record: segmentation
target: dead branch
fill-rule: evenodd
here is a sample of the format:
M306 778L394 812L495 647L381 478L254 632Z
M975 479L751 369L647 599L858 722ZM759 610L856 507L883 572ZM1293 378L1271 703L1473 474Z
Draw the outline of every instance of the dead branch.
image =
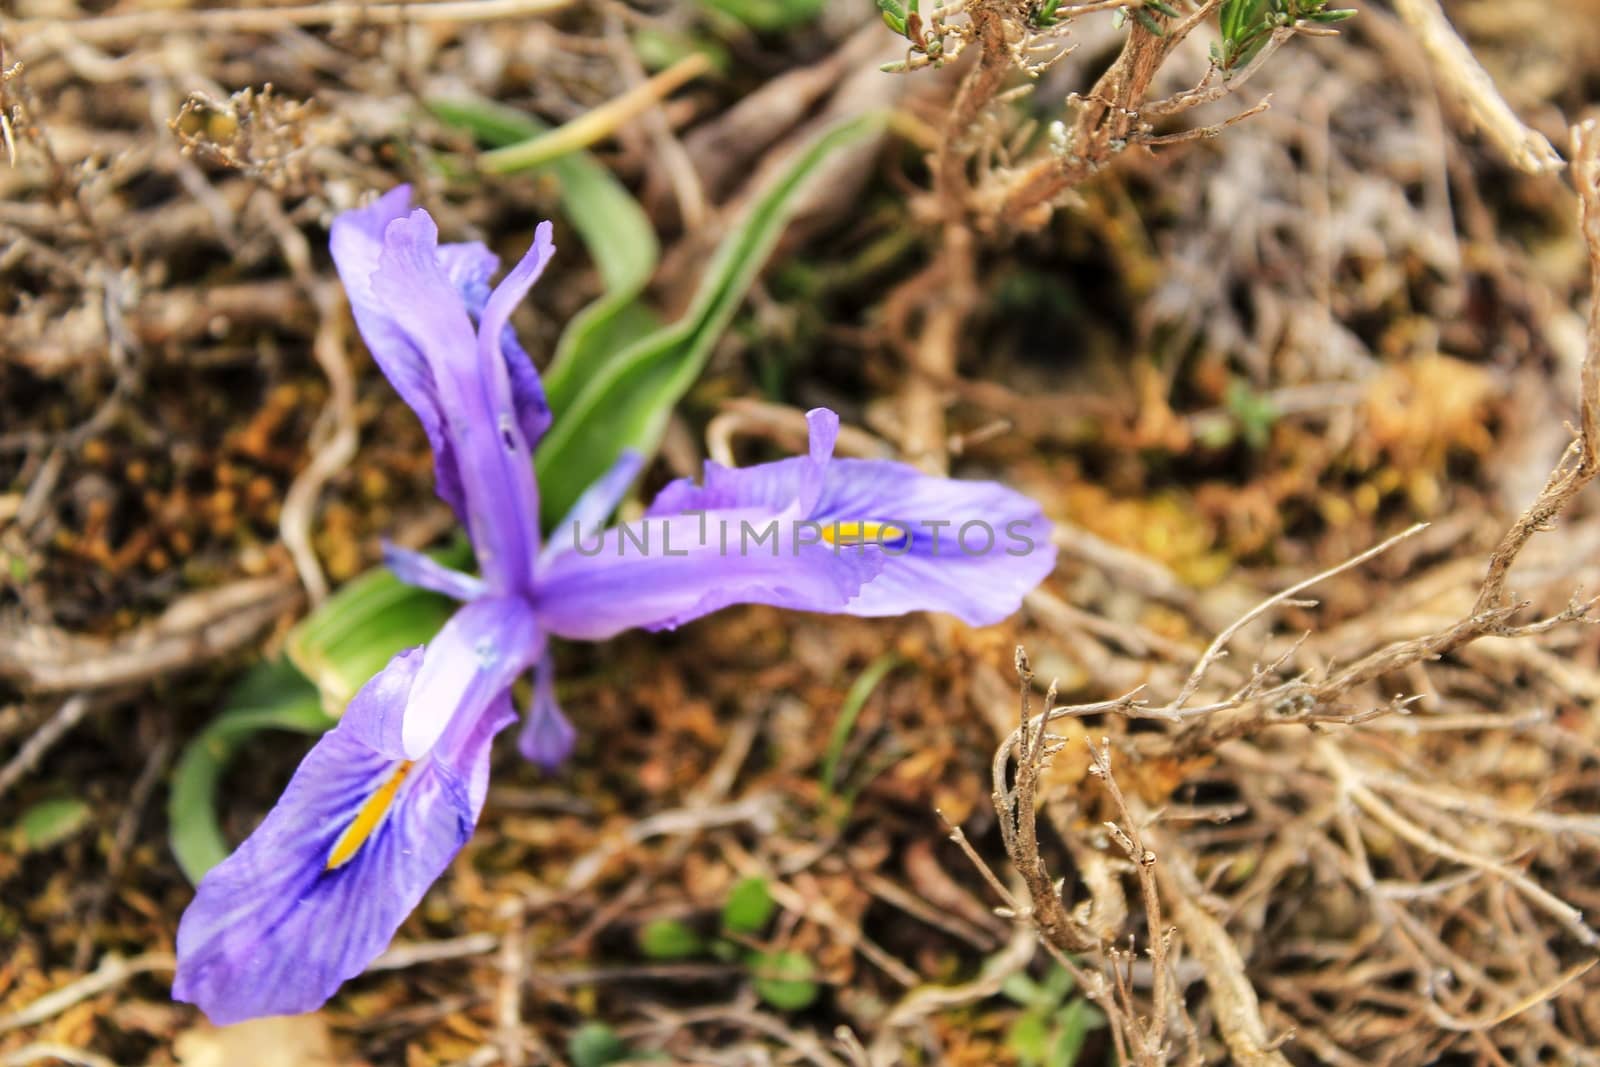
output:
M1436 0L1395 0L1395 8L1416 34L1439 79L1466 107L1472 119L1511 164L1527 172L1536 174L1560 169L1564 165L1560 155L1544 136L1524 125L1497 90L1492 79L1452 27Z

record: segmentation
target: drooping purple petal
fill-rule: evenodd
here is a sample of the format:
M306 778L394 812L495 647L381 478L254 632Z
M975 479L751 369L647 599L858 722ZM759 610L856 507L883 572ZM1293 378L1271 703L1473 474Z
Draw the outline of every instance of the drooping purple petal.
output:
M518 677L538 661L543 651L544 639L531 605L525 598L485 596L471 601L458 610L429 644L406 703L400 746L402 756L415 759L432 749L448 728L463 719L470 721L508 689Z
M402 582L462 601L469 601L486 594L487 588L481 579L447 567L423 553L403 548L385 540L382 544L383 562Z
M612 529L590 541L563 544L541 573L538 602L541 627L555 636L600 641L630 628L669 629L734 603L763 603L800 610L839 611L882 569L883 559L873 551L835 550L822 541L821 530L791 510L784 512L750 508L651 518ZM570 539L570 529L557 536Z
M921 610L950 613L973 625L995 624L1017 611L1023 596L1053 571L1056 555L1049 524L1037 502L996 482L955 480L930 476L910 466L887 461L846 459L833 461L812 518L830 528L849 529L849 524L888 523L910 537L884 536L882 571L843 610L860 616L886 616Z
M561 710L554 693L554 667L552 658L547 651L536 667L533 698L518 739L519 750L524 757L552 773L572 754L576 741L576 730Z
M439 749L410 764L388 736L423 656L415 650L400 654L354 698L339 725L316 744L260 827L230 857L206 875L179 926L173 998L198 1005L215 1024L315 1009L384 950L396 930L471 834L486 793L490 741L514 716L504 693L473 721L457 723Z
M416 211L387 225L377 270L372 277L372 292L393 323L425 357L433 376L447 443L455 462L466 507L466 520L481 570L489 587L504 593L530 590L539 543L537 495L527 442L515 411L504 366L482 367L478 340L464 304L449 286L437 256L437 229L426 212Z

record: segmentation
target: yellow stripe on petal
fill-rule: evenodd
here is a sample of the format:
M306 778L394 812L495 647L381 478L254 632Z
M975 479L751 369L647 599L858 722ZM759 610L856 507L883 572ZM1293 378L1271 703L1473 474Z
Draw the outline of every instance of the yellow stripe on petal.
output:
M365 801L350 824L335 843L329 855L325 869L331 870L341 867L355 855L377 827L390 807L401 785L408 775L413 765L412 761L407 760L400 763L393 775Z
M907 539L908 531L897 523L868 521L836 522L822 527L822 538L830 545L853 545L898 543Z

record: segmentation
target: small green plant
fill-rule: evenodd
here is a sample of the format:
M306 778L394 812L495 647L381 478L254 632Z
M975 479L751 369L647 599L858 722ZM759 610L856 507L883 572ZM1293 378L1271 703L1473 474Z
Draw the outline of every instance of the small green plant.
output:
M637 937L640 952L654 960L681 960L707 956L739 964L747 971L758 996L765 1004L782 1011L799 1011L813 1004L819 992L813 960L798 952L750 944L766 928L778 908L764 878L750 876L733 886L722 908L719 935L707 939L681 920L669 918L656 919L642 926Z
M1268 444L1273 426L1279 417L1279 413L1270 396L1256 391L1247 382L1237 379L1229 384L1225 397L1225 404L1244 442L1252 449L1260 450Z
M1330 24L1344 21L1356 15L1355 9L1328 8L1328 0L1224 0L1219 10L1220 41L1212 46L1212 58L1223 71L1230 71L1247 64L1259 53L1276 31L1303 22Z
M1077 1061L1089 1033L1105 1025L1105 1018L1082 996L1072 996L1075 981L1069 971L1057 964L1041 982L1021 972L1011 975L1002 986L1002 993L1023 1008L1007 1032L1007 1044L1023 1067L1072 1067Z
M64 796L39 801L25 810L10 833L14 850L20 853L47 850L75 837L92 822L92 810L88 803L78 797Z

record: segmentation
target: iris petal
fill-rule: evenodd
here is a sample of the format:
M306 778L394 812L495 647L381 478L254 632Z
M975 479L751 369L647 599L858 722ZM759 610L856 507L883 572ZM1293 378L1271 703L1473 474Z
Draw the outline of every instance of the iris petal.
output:
M526 439L522 434L505 374L484 373L476 335L463 302L450 291L437 255L437 228L426 212L416 211L387 225L377 270L372 277L373 293L386 308L392 321L427 358L445 421L445 436L455 457L467 507L465 516L479 564L489 586L503 592L526 591L531 587L539 542L537 494ZM485 309L486 323L499 313Z
M643 465L643 455L630 449L623 451L610 470L589 486L553 529L551 539L542 550L541 565L561 552L590 541L599 533L605 522L616 509Z
M406 703L398 754L415 760L436 746L449 727L461 721L474 721L479 713L541 657L543 642L532 607L521 597L485 597L472 601L458 610L429 644Z
M659 493L646 513L652 516L667 516L685 512L740 508L767 508L775 512L796 508L801 516L810 517L824 484L839 426L838 416L830 410L818 408L806 413L810 432L809 455L740 468L729 468L712 461L706 461L700 486L686 478L672 482Z
M570 757L576 742L576 730L561 710L554 693L554 669L552 660L547 651L536 669L533 698L518 739L519 750L525 758L548 771L554 771Z
M1053 571L1056 555L1049 524L1038 504L1027 496L994 482L956 480L930 476L908 465L884 461L844 459L830 464L827 481L812 517L823 524L877 522L912 531L908 541L891 542L881 553L885 558L881 573L844 608L847 613L864 616L884 616L916 611L946 612L976 626L997 623L1017 611L1023 596Z
M386 227L409 210L410 186L399 186L367 207L343 213L333 221L329 245L360 332L379 367L422 424L435 457L436 491L463 519L467 512L459 468L448 433L433 373L425 355L391 315L386 304L375 294L372 279L378 268ZM456 277L470 286L474 272L487 261L461 252L453 256Z
M647 519L611 530L595 541L565 550L550 560L540 579L538 607L541 626L555 636L599 641L631 628L668 629L735 603L764 603L801 610L840 611L885 564L878 552L832 549L821 540L820 529L804 524L798 512L745 508Z
M998 622L1016 611L1023 595L1050 574L1056 560L1048 522L1034 500L996 483L935 478L904 464L873 460L832 459L839 421L832 412L820 408L807 413L812 435L809 455L734 470L707 462L702 487L683 479L668 486L647 511L650 516L663 517L687 511L705 511L712 522L743 509L798 516L823 528L823 538L840 546L831 556L838 568L863 567L863 555L876 567L856 592L842 602L823 596L797 596L793 584L772 581L741 559L728 563L720 579L709 566L703 579L719 585L677 621L732 603L753 602L806 610L880 616L923 610L951 613L976 626Z
M388 736L422 658L414 651L400 654L354 698L340 724L313 747L264 823L226 860L206 875L179 927L174 998L198 1005L214 1023L313 1010L384 950L395 931L471 834L485 796L490 739L513 718L505 693L473 721L457 725L446 744L414 765L369 833L341 866L328 867L335 844L371 797L393 779L400 755Z
M539 377L508 321L510 313L554 253L548 223L538 229L532 249L497 288L489 287L499 259L479 242L438 245L436 228L426 212L409 212L410 189L402 185L367 207L339 215L332 227L331 248L360 330L380 367L421 421L434 454L437 493L469 524L486 576L507 588L528 586L538 545L537 490L528 466L528 452L549 425L550 415Z
M482 580L445 566L425 554L400 547L385 540L382 545L383 562L402 582L462 601L469 601L485 594L486 587Z
M550 424L551 415L538 375L509 325L510 314L537 281L554 255L551 224L547 221L539 224L532 243L521 260L473 313L479 324L479 344L486 374L497 375L500 367L505 368L520 427L530 449L536 445Z

